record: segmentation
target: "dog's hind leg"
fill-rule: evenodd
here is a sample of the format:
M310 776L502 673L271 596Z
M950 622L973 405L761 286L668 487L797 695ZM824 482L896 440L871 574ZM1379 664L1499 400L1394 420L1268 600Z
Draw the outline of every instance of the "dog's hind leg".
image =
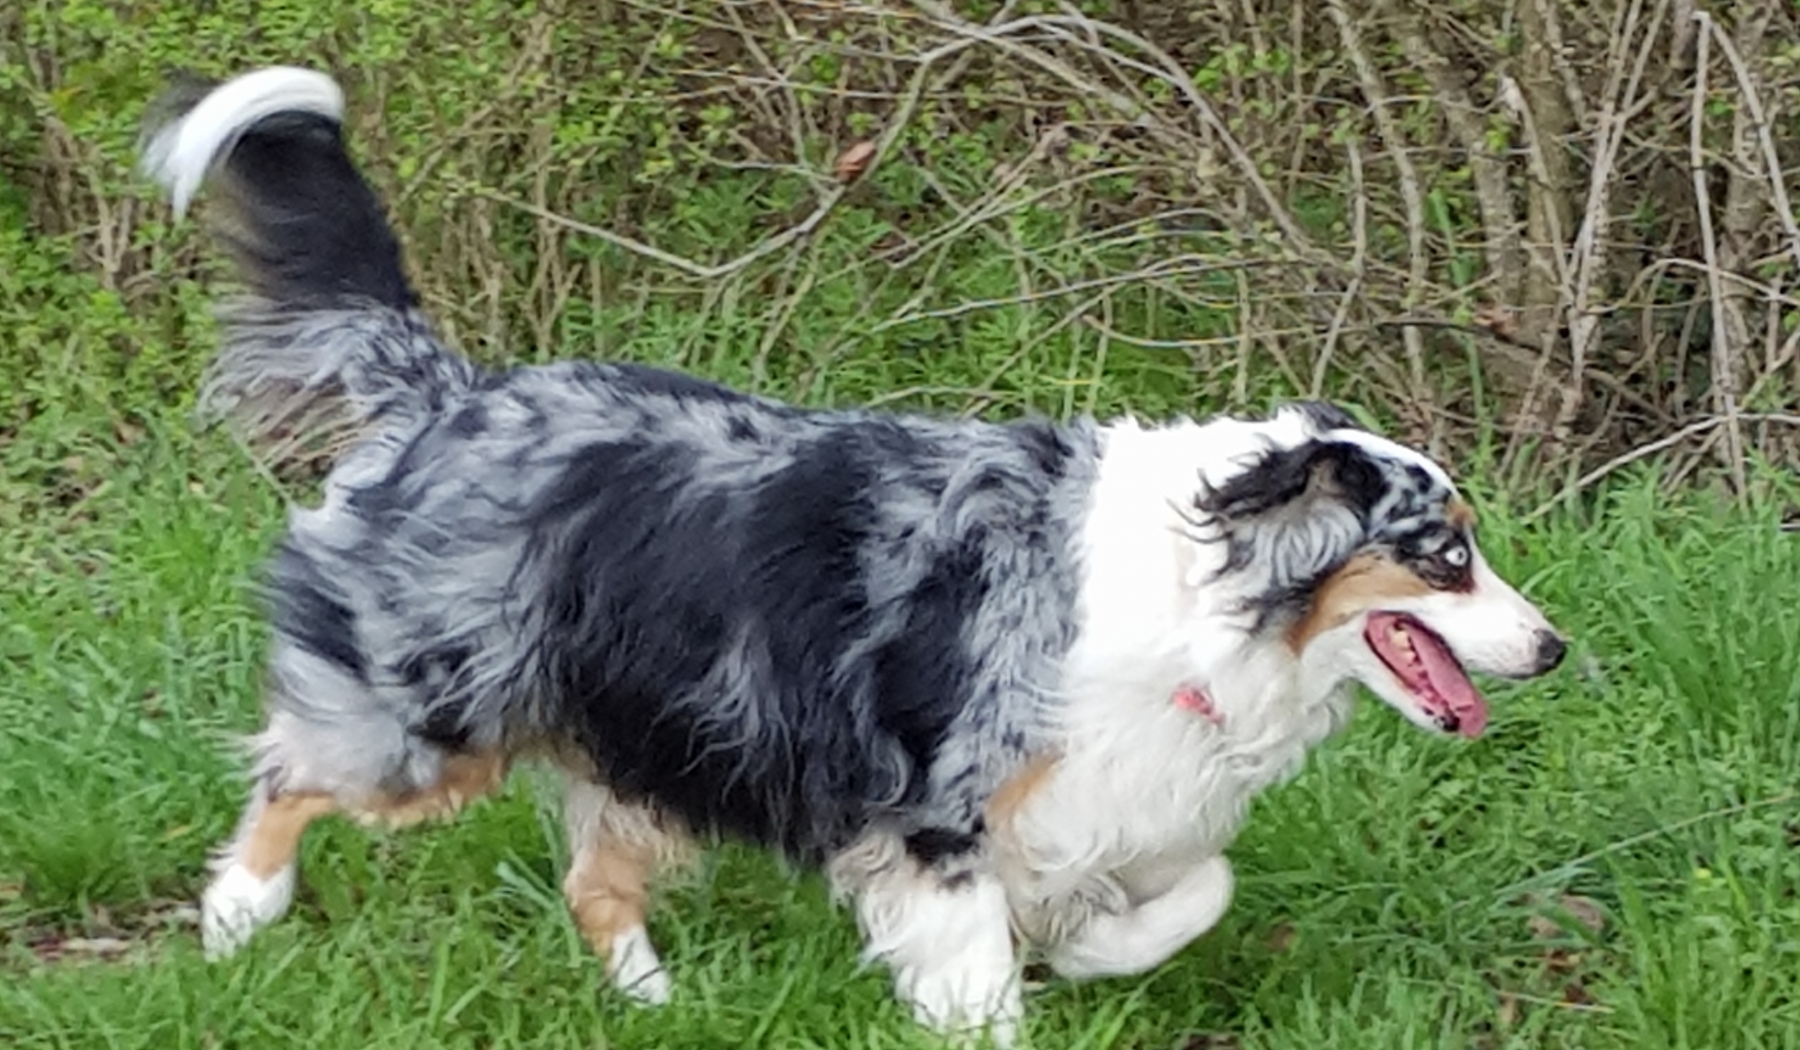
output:
M219 851L213 863L213 877L202 897L202 937L207 956L214 959L225 957L246 943L255 931L281 917L289 907L295 889L298 853L302 837L313 821L335 812L346 813L364 824L399 827L429 819L447 819L471 799L495 789L504 779L507 764L501 756L486 753L446 755L439 779L423 787L397 791L341 791L295 790L273 785L269 777L260 777L234 837Z
M571 772L564 804L572 861L564 882L564 892L573 918L584 939L603 960L610 980L623 993L644 1004L661 1004L670 998L671 982L648 936L645 924L650 880L657 870L683 859L692 847L686 834L673 820L644 805L623 801L609 787Z
M213 959L223 958L242 946L257 929L278 919L288 909L294 892L298 846L308 825L337 808L331 796L312 792L273 794L259 781L232 840L220 850L213 863L213 877L202 897L202 939L206 955Z
M379 710L351 718L307 718L298 705L278 700L256 745L257 760L252 795L234 835L212 860L213 876L201 899L203 945L209 958L222 958L242 946L256 930L280 918L290 905L295 887L298 852L303 835L312 822L334 811L349 814L363 823L395 827L434 817L448 817L473 798L497 788L504 780L508 760L498 752L451 753L407 735L406 729Z

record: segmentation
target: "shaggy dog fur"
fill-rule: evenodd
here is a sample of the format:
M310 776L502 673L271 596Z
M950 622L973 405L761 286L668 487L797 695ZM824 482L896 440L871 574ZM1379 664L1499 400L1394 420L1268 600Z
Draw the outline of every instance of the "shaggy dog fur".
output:
M320 506L296 509L267 574L274 635L252 798L203 898L205 945L222 955L284 911L293 893L297 843L309 822L334 811L392 824L448 813L500 783L514 760L541 757L565 771L573 861L565 886L574 917L623 991L654 1003L672 987L643 927L649 880L696 836L734 835L822 868L854 906L870 953L893 968L898 993L926 1024L1010 1037L1021 1012L1018 959L1033 950L1070 977L1137 973L1158 965L1216 922L1232 896L1225 850L1256 792L1289 775L1346 717L1357 681L1425 728L1479 736L1488 711L1463 668L1522 678L1553 668L1565 646L1540 613L1489 569L1475 546L1472 514L1440 467L1320 404L1295 405L1265 420L992 423L791 407L662 370L591 362L487 372L441 343L420 311L382 208L342 145L340 90L322 74L276 67L172 93L147 134L145 164L181 209L210 180L218 228L251 292L234 307L203 400L278 459L330 436L340 448Z

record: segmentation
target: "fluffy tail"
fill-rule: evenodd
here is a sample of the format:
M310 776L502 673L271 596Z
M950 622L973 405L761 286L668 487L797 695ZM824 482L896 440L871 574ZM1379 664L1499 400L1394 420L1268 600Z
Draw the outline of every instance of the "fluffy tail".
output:
M478 370L432 335L404 271L400 248L379 201L346 152L342 137L343 96L337 84L321 73L273 66L218 84L179 82L152 108L141 150L145 171L167 190L179 216L205 182L214 191L211 225L232 256L251 295L224 310L225 343L211 367L200 399L203 413L230 420L244 438L274 460L291 459L377 426L404 425L478 380Z

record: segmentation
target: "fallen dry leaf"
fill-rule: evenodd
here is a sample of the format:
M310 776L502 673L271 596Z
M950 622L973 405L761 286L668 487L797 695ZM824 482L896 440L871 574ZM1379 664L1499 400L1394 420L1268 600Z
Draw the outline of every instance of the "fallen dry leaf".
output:
M875 143L865 140L854 144L842 152L837 159L834 170L839 181L847 184L852 183L864 173L874 159L877 152Z
M1280 923L1271 929L1265 941L1270 952L1281 953L1291 948L1297 936L1296 929L1289 923Z
M124 955L132 946L132 941L114 937L62 937L52 934L35 938L28 943L29 948L39 960L48 963L86 959L110 960Z
M1501 993L1497 1011L1496 1020L1500 1027L1509 1029L1515 1025L1519 1019L1521 1011L1519 999L1515 995L1508 993Z
M123 938L109 937L96 937L92 938L69 938L60 943L63 951L68 954L88 955L106 957L122 954L131 947L132 942Z
M1498 304L1486 303L1475 309L1473 320L1476 325L1487 329L1499 338L1511 340L1517 338L1517 323L1515 315L1507 308Z
M901 256L913 250L914 244L908 237L897 231L889 231L870 246L870 251L874 258L883 259Z
M1558 949L1554 949L1545 953L1543 960L1545 971L1555 974L1568 974L1576 972L1581 966L1584 956L1580 953Z
M1564 913L1577 924L1591 933L1598 933L1605 927L1605 916L1600 906L1592 899L1576 895L1562 895L1551 902L1551 907ZM1555 915L1540 913L1529 918L1528 926L1533 936L1541 940L1555 939L1566 932L1565 926Z

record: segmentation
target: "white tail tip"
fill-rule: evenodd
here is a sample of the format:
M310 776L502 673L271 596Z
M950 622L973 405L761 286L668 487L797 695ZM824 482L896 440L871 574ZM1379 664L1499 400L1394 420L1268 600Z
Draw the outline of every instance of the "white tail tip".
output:
M212 90L186 113L151 132L143 149L142 170L168 191L177 217L185 213L215 159L228 149L240 135L263 119L280 113L301 112L341 121L344 110L343 92L330 77L315 71L292 67L267 67L236 77Z

